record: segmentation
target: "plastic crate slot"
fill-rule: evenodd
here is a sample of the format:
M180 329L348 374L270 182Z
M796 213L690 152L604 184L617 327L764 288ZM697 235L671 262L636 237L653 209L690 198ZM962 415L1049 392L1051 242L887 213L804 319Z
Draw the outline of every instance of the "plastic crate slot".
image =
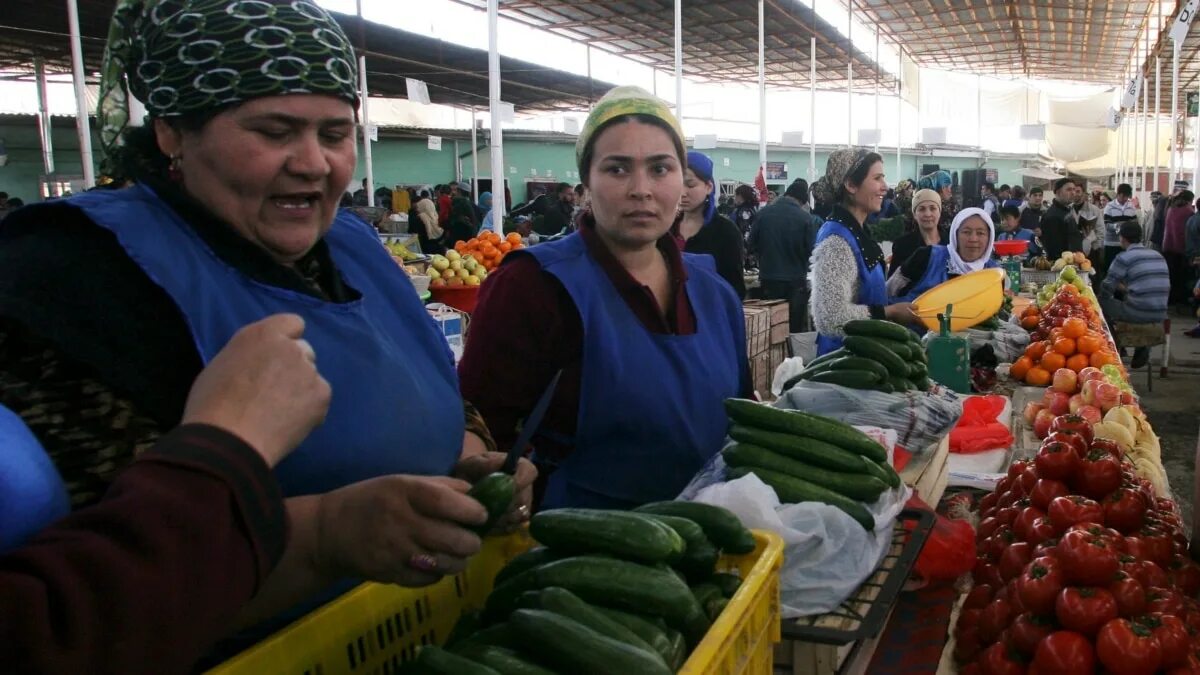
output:
M377 649L385 649L388 643L385 640L385 629L383 623L376 624L376 632L375 630L376 638L375 645Z
M393 617L388 617L385 622L386 630L387 635L389 644L396 639L395 625L394 624Z
M366 642L361 634L356 641L360 662L365 664L367 657Z
M348 662L351 669L356 668L357 664L353 643L346 643L347 658Z
M416 616L416 622L419 626L424 623L425 609L424 603L427 602L427 598L421 598L414 604L414 608Z

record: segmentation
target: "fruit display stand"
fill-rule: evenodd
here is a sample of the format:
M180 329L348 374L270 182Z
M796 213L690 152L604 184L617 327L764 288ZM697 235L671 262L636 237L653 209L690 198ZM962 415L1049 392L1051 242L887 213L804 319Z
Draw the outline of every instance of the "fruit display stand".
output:
M524 531L512 535L489 537L464 572L424 588L414 589L368 582L352 590L207 673L211 675L258 675L266 672L282 675L350 675L356 673L398 673L403 663L412 659L420 646L443 643L463 611L481 608L493 585L493 579L505 563L535 543ZM737 570L744 582L678 673L682 675L769 675L771 671L771 645L779 640L779 573L782 563L782 541L776 534L755 530L755 551L742 556L723 556L718 563L719 570Z

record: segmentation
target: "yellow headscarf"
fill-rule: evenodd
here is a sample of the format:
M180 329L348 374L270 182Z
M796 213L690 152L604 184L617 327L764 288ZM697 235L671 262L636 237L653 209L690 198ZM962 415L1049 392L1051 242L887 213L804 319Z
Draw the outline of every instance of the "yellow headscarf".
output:
M576 148L577 164L581 173L585 173L582 161L585 150L597 131L608 122L621 117L632 115L647 115L664 121L671 130L679 148L685 148L684 138L678 119L670 110L666 103L649 92L637 86L618 86L606 93L589 114L577 139Z

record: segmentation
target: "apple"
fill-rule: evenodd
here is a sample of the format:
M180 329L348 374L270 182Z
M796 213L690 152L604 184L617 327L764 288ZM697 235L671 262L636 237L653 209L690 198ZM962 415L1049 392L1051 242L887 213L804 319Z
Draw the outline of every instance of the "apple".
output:
M450 261L448 268L457 272L465 268L461 259Z
M1123 455L1118 444L1114 440L1105 438L1098 438L1093 440L1091 446L1091 450L1099 450L1107 452L1117 459L1122 461Z
M1136 399L1132 391L1128 391L1122 390L1120 394L1120 401L1121 405L1131 405L1136 403Z
M1077 393L1078 376L1076 372L1068 368L1058 368L1053 375L1052 389L1057 392L1061 392L1069 395Z
M434 258L431 264L434 268L440 271L447 270L450 266L450 261L445 258L439 256L439 257Z
M1106 379L1104 373L1099 368L1088 366L1079 371L1078 376L1079 382L1081 387L1085 383L1091 380L1102 380Z
M1104 412L1120 404L1120 389L1114 385L1105 381L1096 380L1085 384L1083 395L1085 400L1088 404L1099 408Z
M1070 412L1069 405L1070 395L1059 391L1050 390L1050 401L1047 406L1048 410L1056 416L1066 415Z
M1087 405L1081 394L1075 394L1070 397L1069 404L1069 414L1077 414L1079 409Z
M430 283L430 287L437 288L441 288L447 286L446 281L439 276L438 278L432 279Z
M1023 411L1023 416L1027 424L1032 426L1038 413L1046 407L1042 404L1037 402L1028 402Z
M448 287L460 287L464 286L464 281L456 276L447 282Z
M1077 415L1085 419L1091 424L1099 424L1102 420L1102 413L1100 409L1094 406L1086 405L1078 410Z
M1033 425L1033 430L1036 437L1043 440L1049 433L1049 428L1053 421L1056 415L1046 408L1037 413Z

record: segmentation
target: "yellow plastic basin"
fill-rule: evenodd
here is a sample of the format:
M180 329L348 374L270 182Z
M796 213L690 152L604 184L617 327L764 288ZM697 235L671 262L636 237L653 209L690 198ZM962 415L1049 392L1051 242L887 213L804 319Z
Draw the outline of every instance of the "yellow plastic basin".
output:
M947 304L953 305L950 329L954 331L967 330L995 315L1003 304L1003 283L1006 274L1001 268L989 268L957 277L928 290L914 301L914 312L931 332L940 330L937 315L945 312Z

